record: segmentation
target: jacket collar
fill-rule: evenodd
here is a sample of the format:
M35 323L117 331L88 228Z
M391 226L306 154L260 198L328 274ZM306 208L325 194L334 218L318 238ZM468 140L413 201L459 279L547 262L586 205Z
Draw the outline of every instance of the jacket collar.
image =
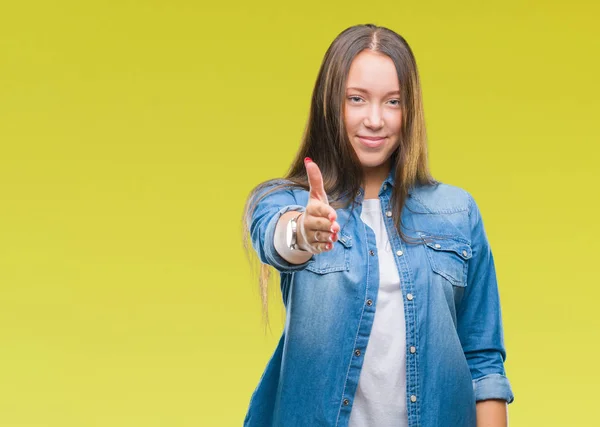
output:
M387 193L391 193L392 187L396 186L395 185L396 170L392 167L386 178L383 182L380 188L378 195L381 196ZM356 195L356 203L362 204L364 197L364 189L361 187ZM409 196L412 196L415 190L413 185L408 191Z

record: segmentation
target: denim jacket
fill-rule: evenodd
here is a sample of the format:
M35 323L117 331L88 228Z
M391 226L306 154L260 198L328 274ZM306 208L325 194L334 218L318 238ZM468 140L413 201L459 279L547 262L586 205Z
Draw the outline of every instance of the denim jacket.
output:
M493 257L479 210L473 198L466 190L447 184L412 187L402 212L402 231L419 240L419 244L406 244L395 230L390 199L395 175L392 170L381 186L378 195L400 278L405 312L406 344L406 401L409 426L436 427L476 427L476 401L501 398L511 404L514 398L504 367L505 354L500 303ZM308 192L301 189L280 190L270 194L260 201L251 218L250 233L253 246L262 262L273 266L280 274L281 289L286 312L284 331L251 397L244 423L247 427L347 426L376 310L379 281L379 265L375 234L360 218L364 193L362 188L349 208L336 210L341 230L332 250L314 255L304 264L290 264L277 253L273 243L276 224L281 215L291 210L304 211L308 201Z

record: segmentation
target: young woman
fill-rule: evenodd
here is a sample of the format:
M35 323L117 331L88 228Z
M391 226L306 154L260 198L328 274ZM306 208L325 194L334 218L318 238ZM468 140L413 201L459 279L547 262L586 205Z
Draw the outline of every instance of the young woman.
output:
M507 404L515 399L504 370L505 352L499 296L493 258L478 207L468 191L432 179L428 169L425 125L417 66L410 47L402 37L387 28L361 24L344 30L333 42L326 53L314 89L308 123L300 149L286 177L266 182L254 188L246 204L244 237L249 236L262 264L261 287L265 314L269 265L278 270L286 313L285 329L251 398L244 426L391 426L456 427L507 426Z

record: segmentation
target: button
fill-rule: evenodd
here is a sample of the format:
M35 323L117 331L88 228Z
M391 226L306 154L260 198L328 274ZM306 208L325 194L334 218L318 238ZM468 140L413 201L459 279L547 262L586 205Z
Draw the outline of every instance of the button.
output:
M403 254L404 253L400 250L399 250L396 252L397 256L402 256Z
M386 214L387 217L391 217L392 216L392 212L391 211L387 211Z
M384 184L383 186L383 190L386 190L387 188L387 184Z
M416 352L416 348L415 346L411 346L410 349L410 353L414 354Z
M358 349L356 349L355 352L354 351L355 356L359 357L361 355L361 351Z
M417 397L415 395L411 395L410 398L411 402L413 402L413 403L417 401Z
M467 257L468 256L468 252L465 250L463 250L462 253L464 257Z
M409 301L412 301L413 299L413 295L410 293L408 293L406 297Z
M441 248L441 245L437 244L435 244L434 247L438 249Z
M372 306L373 302L371 299L368 299L366 302L366 303L368 306Z
M346 406L349 404L349 400L348 399L344 399L343 401L343 405Z
M369 254L372 256L376 255L375 254L373 250L369 250Z

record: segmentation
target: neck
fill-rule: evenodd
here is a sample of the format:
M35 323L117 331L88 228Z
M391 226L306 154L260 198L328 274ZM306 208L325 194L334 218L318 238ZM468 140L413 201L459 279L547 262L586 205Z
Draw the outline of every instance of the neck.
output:
M378 198L378 194L382 184L387 177L390 171L391 164L390 159L385 163L376 167L370 168L363 167L363 185L365 193L364 198Z

